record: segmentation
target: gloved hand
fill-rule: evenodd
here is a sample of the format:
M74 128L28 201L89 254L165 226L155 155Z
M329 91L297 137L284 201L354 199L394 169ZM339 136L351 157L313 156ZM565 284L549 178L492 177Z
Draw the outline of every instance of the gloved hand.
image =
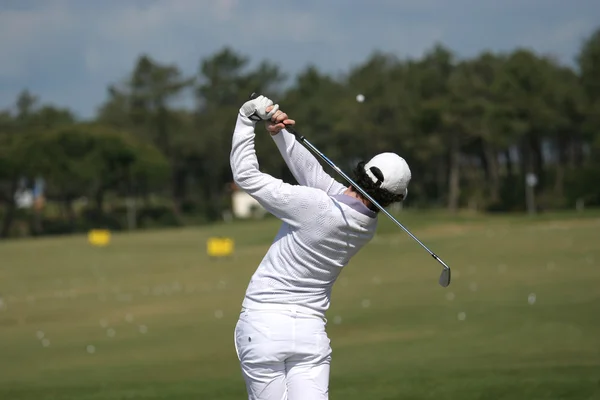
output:
M239 111L241 115L248 118L253 121L270 120L272 116L276 113L279 108L277 104L274 105L272 100L262 95L248 101L242 105ZM272 106L268 112L266 110L268 106Z

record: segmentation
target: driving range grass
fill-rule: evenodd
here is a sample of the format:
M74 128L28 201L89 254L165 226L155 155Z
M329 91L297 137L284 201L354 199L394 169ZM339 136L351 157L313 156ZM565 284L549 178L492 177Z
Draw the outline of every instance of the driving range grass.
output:
M333 346L330 399L600 399L600 216L485 217L479 216L454 217L407 213L399 215L409 228L453 268L453 281L446 290L437 284L440 266L403 232L382 218L377 238L360 253L343 272L333 291L333 305L328 313L328 330ZM265 221L115 235L108 248L89 247L84 236L17 240L0 243L0 400L30 399L244 399L246 395L233 345L233 331L247 282L265 252L279 225L271 218ZM232 259L210 260L205 253L207 239L212 236L234 237L237 249Z

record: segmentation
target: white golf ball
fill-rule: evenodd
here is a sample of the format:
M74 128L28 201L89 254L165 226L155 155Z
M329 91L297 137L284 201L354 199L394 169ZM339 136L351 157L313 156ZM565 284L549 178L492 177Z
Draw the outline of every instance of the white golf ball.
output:
M146 334L148 330L147 326L143 325L140 325L139 328L139 332L143 334Z
M458 315L458 320L460 321L464 321L466 318L466 313L464 312L460 312Z
M532 305L536 302L536 295L533 293L531 293L528 297L528 302L531 306Z
M362 94L358 94L356 97L357 102L361 103L364 102L365 98L366 97Z
M89 345L86 347L86 351L90 354L94 354L96 349L94 345Z

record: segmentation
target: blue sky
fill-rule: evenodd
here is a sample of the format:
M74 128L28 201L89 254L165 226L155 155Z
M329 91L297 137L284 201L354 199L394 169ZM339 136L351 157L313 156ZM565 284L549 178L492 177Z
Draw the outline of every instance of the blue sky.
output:
M228 45L257 62L269 58L291 76L311 62L329 73L343 72L363 61L375 50L391 52L401 57L418 57L437 42L442 42L462 57L472 56L485 49L505 51L520 47L530 48L539 53L552 54L565 64L572 64L582 41L600 26L600 0L384 0L255 0L251 1L235 0L0 0L0 108L11 107L18 92L26 88L40 97L41 101L71 108L81 118L91 117L106 98L106 85L122 80L132 68L135 59L142 53L148 53L158 61L178 64L186 74L195 74L201 59Z

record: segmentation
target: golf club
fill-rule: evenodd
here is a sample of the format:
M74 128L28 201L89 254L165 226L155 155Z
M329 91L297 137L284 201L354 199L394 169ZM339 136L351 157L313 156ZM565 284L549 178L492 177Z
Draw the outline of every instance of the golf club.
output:
M419 244L436 260L444 267L439 278L439 284L443 287L449 286L451 279L451 269L445 262L434 253L385 209L381 206L369 195L361 188L347 175L328 158L290 125L286 125L286 130L294 135L297 141L301 143L311 151L317 155L331 167L366 198L397 225L402 229L413 239ZM255 92L250 97L251 99L257 96Z

